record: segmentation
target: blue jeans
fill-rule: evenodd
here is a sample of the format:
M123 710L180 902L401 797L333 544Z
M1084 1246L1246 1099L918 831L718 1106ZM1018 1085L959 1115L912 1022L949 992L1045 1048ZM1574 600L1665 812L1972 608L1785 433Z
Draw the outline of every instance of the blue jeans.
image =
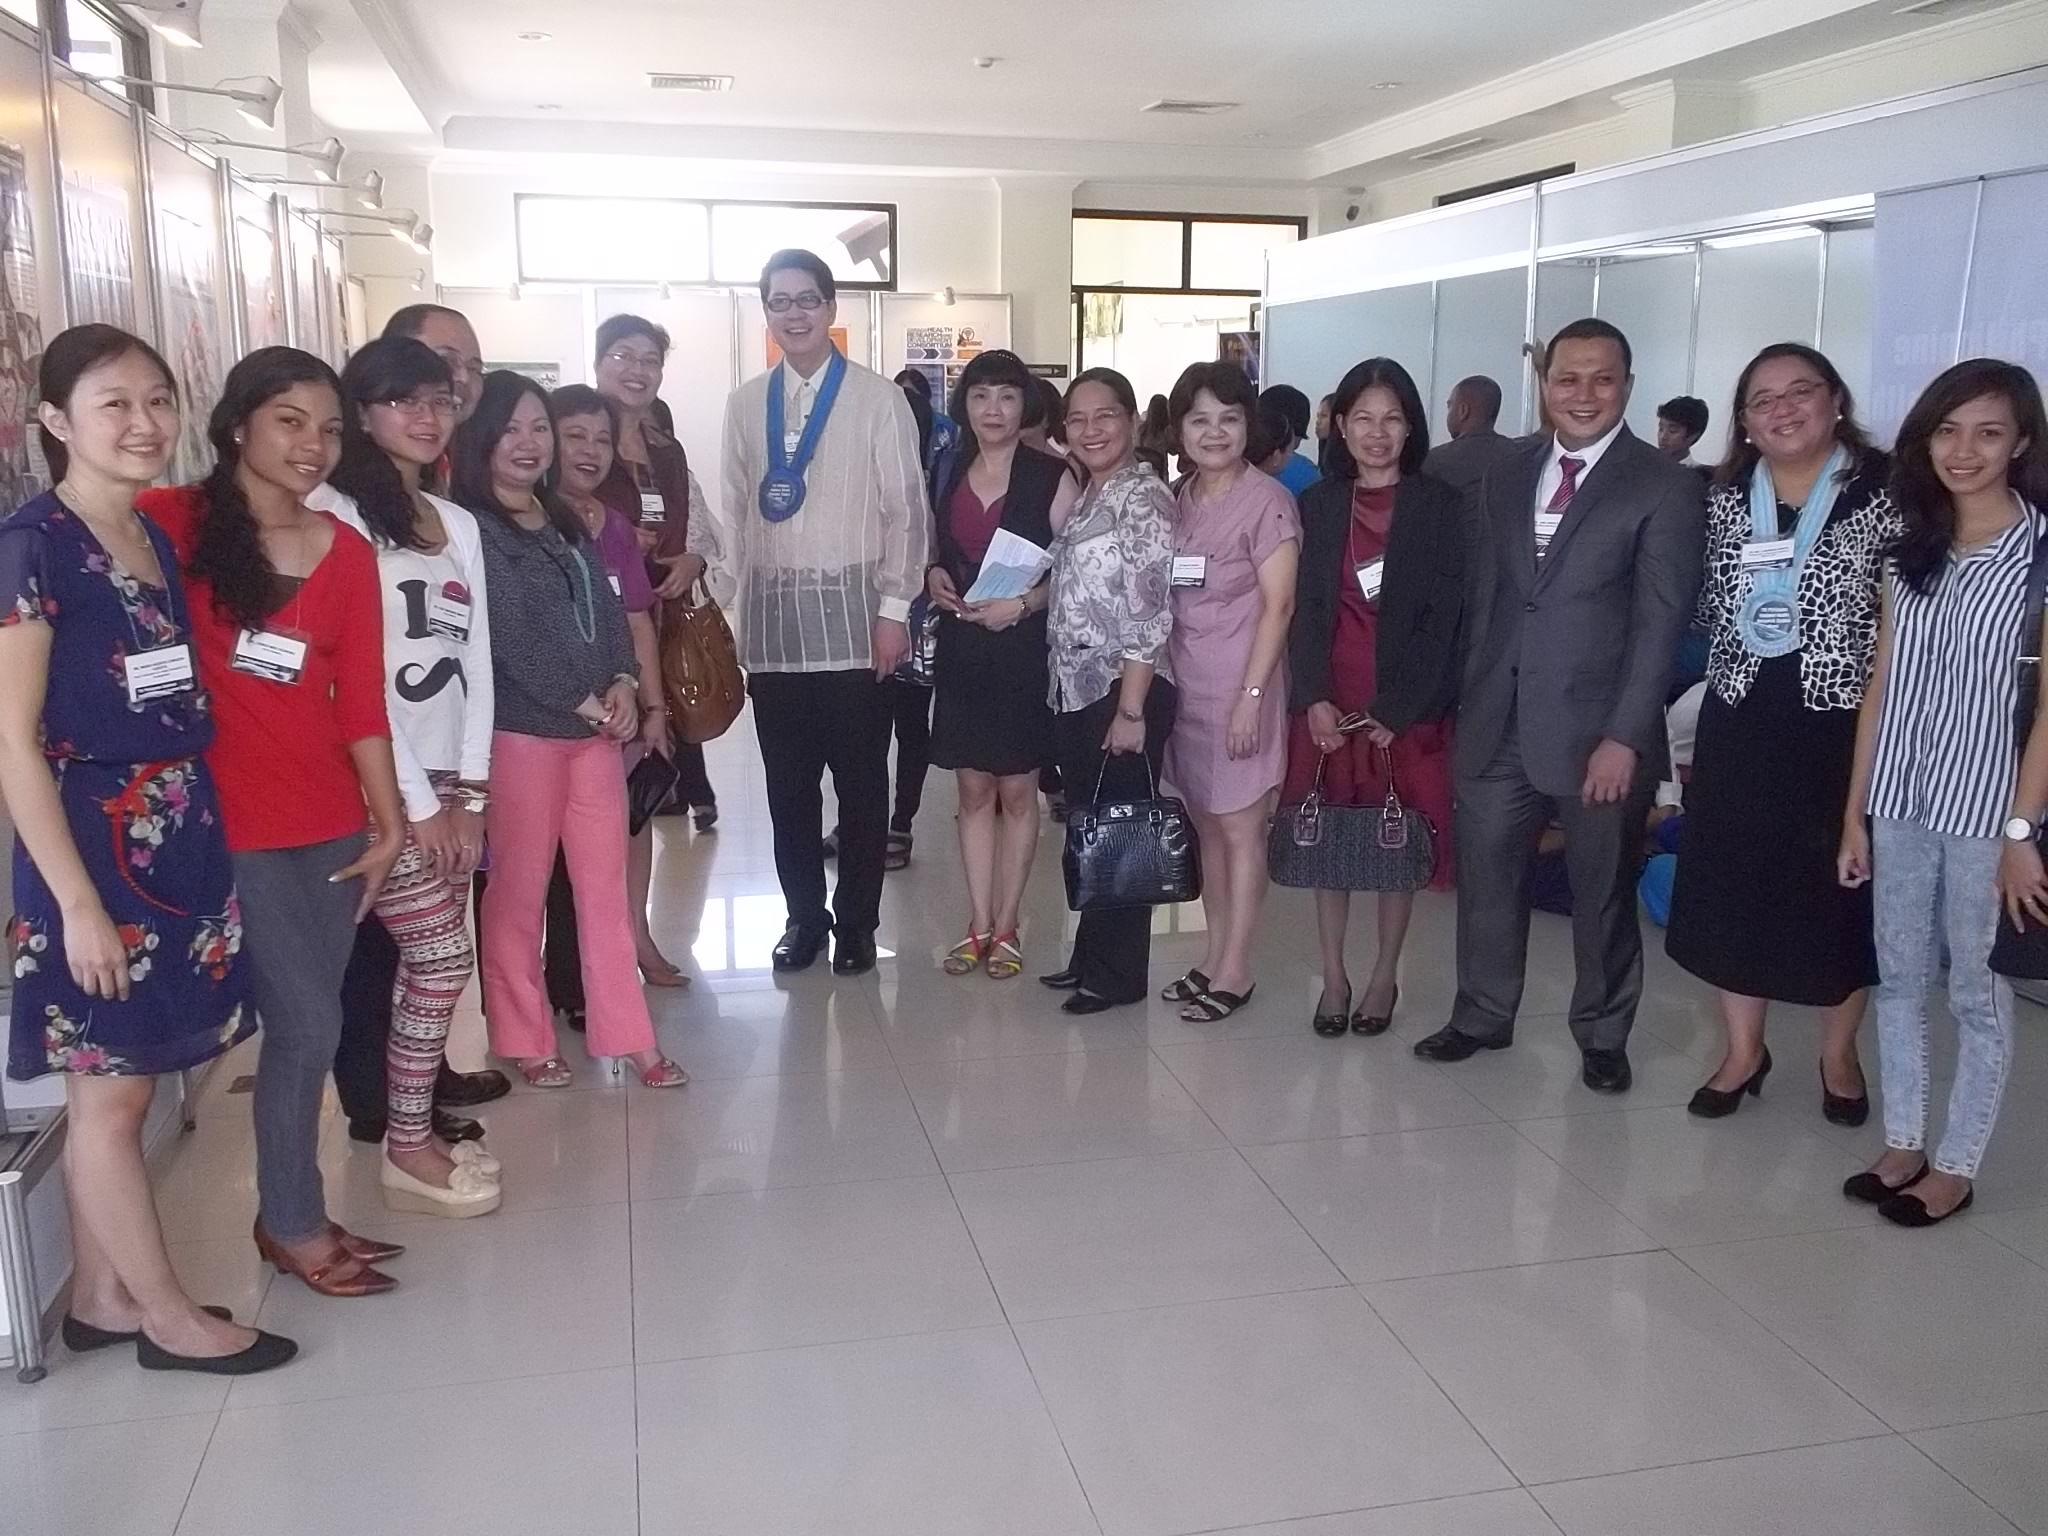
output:
M1924 1150L1928 1138L1929 1038L1925 999L1940 959L1934 926L1939 906L1950 956L1948 995L1959 1038L1957 1068L1944 1130L1932 1161L1937 1171L1974 1179L1998 1114L2013 1055L2015 1032L2014 998L2010 985L1987 966L2000 915L1996 881L2001 839L1946 835L1903 821L1877 819L1873 828L1873 858L1876 943L1882 980L1876 1001L1887 1146L1903 1150Z

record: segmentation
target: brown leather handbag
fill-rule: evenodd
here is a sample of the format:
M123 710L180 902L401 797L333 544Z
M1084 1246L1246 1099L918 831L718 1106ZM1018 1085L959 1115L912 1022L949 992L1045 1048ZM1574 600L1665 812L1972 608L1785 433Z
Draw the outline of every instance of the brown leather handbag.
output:
M660 648L664 690L675 736L684 743L701 744L722 735L737 718L745 703L745 678L737 659L735 640L723 614L700 579L687 597L665 603L661 615Z

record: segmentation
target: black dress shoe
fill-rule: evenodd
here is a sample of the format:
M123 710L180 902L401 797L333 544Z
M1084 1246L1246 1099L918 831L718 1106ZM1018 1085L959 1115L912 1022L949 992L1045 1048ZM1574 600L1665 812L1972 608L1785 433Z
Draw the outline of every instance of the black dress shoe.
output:
M432 1111L431 1124L433 1135L450 1144L464 1141L481 1140L485 1129L477 1120L456 1116L437 1108ZM348 1134L352 1140L373 1144L383 1142L388 1130L388 1122L384 1116L366 1120L351 1119L348 1124Z
M1632 1084L1632 1070L1624 1049L1606 1050L1595 1049L1586 1051L1583 1057L1582 1080L1589 1089L1602 1093L1617 1094L1627 1091Z
M1933 1215L1919 1196L1909 1193L1895 1193L1878 1206L1878 1215L1901 1227L1919 1229L1934 1226L1970 1208L1974 1201L1973 1188L1949 1211L1939 1216Z
M1324 1012L1319 1009L1311 1017L1312 1030L1319 1037L1335 1039L1347 1035L1351 1025L1349 1013L1351 995L1347 985L1342 1005L1333 1012Z
M835 974L843 976L855 976L871 971L877 962L877 949L873 934L835 937L832 967Z
M1749 1078L1731 1090L1718 1090L1707 1084L1698 1089L1688 1105L1688 1112L1696 1117L1712 1119L1724 1118L1734 1113L1746 1095L1760 1097L1763 1084L1774 1063L1766 1047L1759 1066Z
M826 933L808 931L796 924L790 924L773 949L771 959L773 970L786 972L807 969L825 949Z
M450 1109L474 1107L502 1098L511 1092L511 1081L505 1073L491 1069L470 1073L457 1072L444 1067L437 1077L434 1098L437 1106Z
M1462 1061L1482 1050L1498 1050L1508 1048L1512 1039L1482 1040L1468 1035L1449 1025L1413 1045L1413 1054L1422 1059L1443 1063Z
M716 804L697 808L693 815L693 824L696 831L700 833L710 832L715 828L719 819L719 811Z
M67 1314L62 1320L60 1335L67 1349L74 1354L82 1354L124 1344L134 1343L142 1337L139 1331L119 1331L102 1329ZM232 1312L223 1306L207 1305L200 1310L222 1321L232 1321Z
M1823 1116L1831 1123L1853 1128L1866 1124L1870 1111L1870 1101L1867 1094L1851 1097L1836 1095L1827 1088L1824 1065L1822 1071L1823 1101Z
M1041 976L1038 979L1042 985L1055 990L1069 991L1077 989L1081 984L1081 977L1077 969L1070 966L1062 970Z
M1093 1015L1120 1005L1113 1000L1090 993L1078 990L1061 1004L1062 1012L1074 1015Z
M1867 1170L1847 1178L1842 1187L1845 1197L1865 1203L1883 1205L1927 1176L1931 1167L1924 1160L1917 1170L1899 1184L1887 1184L1875 1171Z
M136 1339L137 1360L142 1369L154 1371L178 1371L225 1376L251 1375L277 1368L291 1361L298 1352L298 1344L291 1339L258 1330L256 1339L243 1351L223 1357L185 1357L167 1351L143 1334Z

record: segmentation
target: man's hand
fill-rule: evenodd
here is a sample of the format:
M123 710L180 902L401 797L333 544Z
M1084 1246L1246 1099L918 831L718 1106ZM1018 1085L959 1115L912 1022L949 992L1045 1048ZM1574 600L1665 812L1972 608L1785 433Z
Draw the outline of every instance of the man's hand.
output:
M902 622L886 618L878 618L873 627L871 640L875 674L878 680L886 680L902 663L908 655L909 641L907 626Z
M1635 777L1638 755L1634 749L1611 739L1603 739L1594 750L1589 760L1582 790L1582 802L1588 806L1620 803L1627 795Z

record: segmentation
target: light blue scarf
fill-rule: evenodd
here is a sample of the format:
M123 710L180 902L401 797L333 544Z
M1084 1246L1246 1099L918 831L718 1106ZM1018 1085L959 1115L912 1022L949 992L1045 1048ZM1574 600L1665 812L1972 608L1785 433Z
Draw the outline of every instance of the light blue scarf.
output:
M1766 660L1797 651L1803 640L1797 592L1803 569L1825 527L1841 487L1839 481L1850 462L1847 450L1838 445L1810 490L1795 526L1793 555L1788 565L1749 573L1750 587L1737 612L1736 627L1746 649ZM1749 501L1752 543L1773 542L1779 539L1778 500L1767 461L1760 458L1750 478Z

